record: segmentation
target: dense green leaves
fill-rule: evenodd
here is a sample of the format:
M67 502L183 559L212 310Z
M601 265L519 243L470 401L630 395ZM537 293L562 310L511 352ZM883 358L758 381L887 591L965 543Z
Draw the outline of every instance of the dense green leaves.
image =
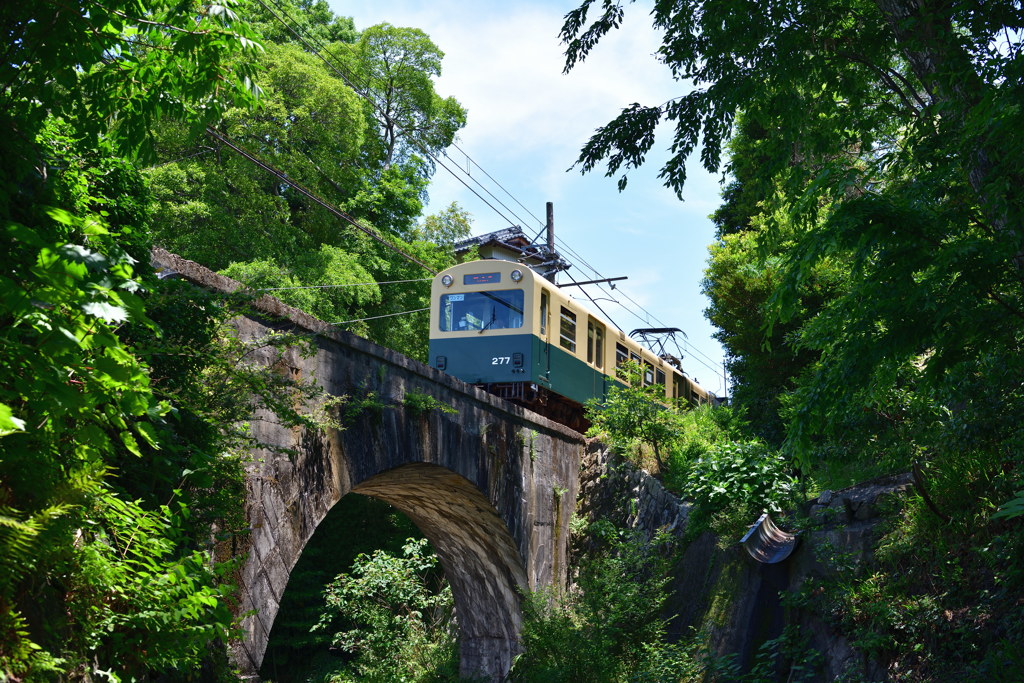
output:
M985 388L974 382L998 364L1018 368L1024 294L1020 276L1022 244L1020 181L1021 13L1019 6L929 5L899 0L738 3L731 0L683 0L655 4L652 21L665 32L659 54L686 92L659 107L632 106L585 145L579 160L585 171L607 159L609 174L643 163L658 120L676 125L671 157L661 174L678 191L685 179L683 159L699 149L705 168L719 170L724 141L738 131L727 166L735 176L716 219L723 242L715 247L706 287L739 386L736 395L766 436L778 440L784 424L787 449L807 470L838 456L908 468L914 459L944 464L935 471L954 471L958 457L990 462L974 475L980 487L1001 457L1012 471L1018 430L1011 426L1024 406L1011 399L1018 392L997 373ZM589 1L568 16L563 30L570 69L621 21L622 6L604 2L602 14L588 24ZM962 427L968 417L1001 426L984 447Z
M219 427L205 422L206 438L197 441L176 421L188 414L199 423L211 416L169 392L166 380L147 363L163 334L147 304L156 285L147 272L147 194L144 181L122 153L144 158L153 146L148 131L159 116L200 125L229 105L252 100L246 71L232 62L241 53L257 50L250 31L226 4L112 2L104 3L41 3L10 4L0 14L0 28L6 38L0 92L0 157L0 479L0 678L19 680L90 680L103 674L115 681L196 671L232 629L225 565L211 565L207 540L213 518L232 529L239 461L219 449L226 444ZM204 483L188 477L199 468L214 476ZM200 454L215 467L195 467Z
M331 680L414 681L436 680L444 673L452 674L456 646L453 617L454 601L450 588L437 569L437 557L428 551L427 539L410 539L404 545L401 557L379 550L369 555L361 554L356 558L350 571L335 578L324 590L326 607L316 630L329 631L343 627L331 634L331 645L354 657L344 671L333 676Z
M142 2L138 0L114 0L104 3L83 1L67 3L45 2L17 3L4 9L2 30L7 53L0 66L0 99L3 103L6 135L18 135L23 143L48 113L72 119L76 130L95 141L102 134L110 137L122 153L145 156L151 153L150 129L158 117L169 116L196 126L210 121L225 107L236 102L250 101L254 94L250 70L232 61L239 52L259 50L255 34L235 15L236 0L214 5L198 2Z
M439 270L452 263L451 240L466 230L467 218L452 207L433 221L439 228L417 226L432 168L420 155L424 149L434 153L451 143L466 114L451 97L443 101L434 91L433 78L440 73L441 52L421 31L384 25L366 30L356 44L322 42L340 23L315 13L304 28L316 41L272 44L253 63L264 91L257 113L239 109L229 111L218 127L225 134L405 252ZM156 244L237 278L254 289L272 289L286 302L414 357L425 358L428 284L421 281L430 274L242 157L205 139L199 139L169 120L160 127L160 152L168 161L147 171L153 189ZM308 45L319 49L319 56L306 52Z
M354 52L355 84L369 94L372 102L371 116L379 128L384 167L407 160L414 155L424 156L438 152L452 143L455 135L466 123L466 112L453 97L442 98L434 91L433 78L440 76L443 54L420 29L395 27L385 22L362 31Z
M676 643L668 642L662 611L667 595L670 547L666 537L659 535L651 539L615 530L608 522L599 521L591 525L591 533L598 537L599 547L581 564L576 586L565 594L546 589L529 594L524 602L524 622L521 639L525 651L515 659L511 675L513 681L618 683L628 681L668 682L699 680L719 674L735 674L735 670L708 656L698 638L688 638Z

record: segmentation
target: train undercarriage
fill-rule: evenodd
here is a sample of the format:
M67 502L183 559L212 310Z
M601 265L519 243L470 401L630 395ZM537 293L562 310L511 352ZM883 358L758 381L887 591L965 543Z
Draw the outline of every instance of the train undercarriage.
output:
M494 395L530 410L583 434L590 428L591 422L585 418L585 408L579 403L551 391L546 388L530 382L513 382L509 383L486 383L474 385Z

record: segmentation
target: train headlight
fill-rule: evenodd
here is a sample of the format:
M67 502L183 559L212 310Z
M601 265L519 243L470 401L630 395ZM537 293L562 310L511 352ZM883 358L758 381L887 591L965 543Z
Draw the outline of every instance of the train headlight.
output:
M514 282L518 282L522 280L523 275L522 271L516 269L511 272L511 278Z
M451 287L453 280L450 275L445 275L441 278L441 282L444 287Z

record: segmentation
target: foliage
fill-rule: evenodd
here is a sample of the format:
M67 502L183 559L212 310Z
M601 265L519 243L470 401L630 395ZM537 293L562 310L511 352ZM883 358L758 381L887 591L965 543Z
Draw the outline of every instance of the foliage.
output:
M411 28L402 28L383 23L364 29L354 50L355 81L372 95L372 116L380 131L381 155L385 168L404 161L414 155L431 155L452 144L456 133L466 124L466 112L453 97L443 98L435 93L432 79L441 75L441 61L444 55L422 30Z
M751 670L741 676L736 676L735 680L745 683L767 683L780 680L782 674L786 674L786 682L799 683L809 683L820 679L821 653L812 649L798 626L791 625L784 628L780 636L765 642L758 648L758 652Z
M178 283L158 281L137 263L148 263L149 193L132 162L149 157L154 147L150 132L158 117L201 128L229 106L253 101L249 68L236 62L240 53L258 51L251 30L233 14L234 4L115 2L109 3L24 3L6 8L0 21L8 40L0 93L3 159L0 181L0 294L0 565L0 678L17 680L178 679L199 675L210 681L227 674L223 642L234 633L230 603L232 563L211 562L211 550L240 530L241 445L252 442L239 423L261 397L290 424L315 427L323 421L297 412L296 405L320 393L314 388L295 386L272 373L237 367L251 349L223 334L223 322L235 309Z
M658 55L678 79L693 83L688 93L657 107L632 106L592 138L578 159L585 171L606 159L610 175L642 163L654 140L653 127L666 118L676 125L672 156L661 174L679 192L685 179L684 159L699 147L705 168L718 171L726 139L741 131L727 169L735 174L717 223L726 244L717 253L708 289L717 300L711 312L721 323L744 382L770 405L752 418L770 423L758 431L777 441L773 414L785 425L785 449L807 472L842 459L908 469L915 461L949 498L944 507L965 519L993 512L992 491L1010 497L1009 473L1020 466L1020 421L1024 408L1010 375L1018 372L1024 302L1019 152L1021 148L1020 7L989 5L981 9L955 3L934 7L903 1L826 0L761 2L750 15L724 0L656 4L652 21L665 32ZM605 34L620 24L624 10L618 3L603 3L603 12L588 24L589 0L565 17L568 69L587 56ZM752 291L732 273L749 271ZM772 350L757 349L759 327ZM990 425L984 436L968 424Z
M855 646L889 664L898 681L929 680L971 681L978 680L1012 680L1020 660L1019 649L1010 645L1024 635L1024 617L1019 600L1024 590L1020 565L1024 548L1019 534L1012 533L1004 522L986 523L970 529L941 522L927 510L921 498L911 498L888 514L890 520L881 537L873 566L847 561L836 553L822 559L837 569L828 580L814 579L801 590L798 601L827 615Z
M458 413L457 409L452 406L442 402L429 394L412 391L407 391L403 397L403 404L415 415L422 415L433 410L438 410L443 413L456 414Z
M322 679L332 672L344 667L344 659L337 650L329 650L332 631L311 631L325 611L323 590L341 572L350 573L353 562L357 556L381 550L394 557L401 557L403 548L411 537L419 537L419 531L409 519L383 501L361 495L347 495L331 509L307 543L289 578L289 582L271 632L261 671L262 678L283 683Z
M222 271L223 274L243 282L255 292L265 292L328 323L340 323L353 316L358 317L365 310L381 301L381 291L373 277L361 264L357 256L341 249L324 244L315 252L307 252L293 261L292 268L283 267L270 259L234 263ZM363 323L348 326L351 331L365 333L367 326Z
M999 518L1012 518L1024 516L1024 490L1014 492L1015 497L1004 504L1000 508L993 516L994 519Z
M785 425L781 413L783 396L794 388L798 379L820 355L819 351L800 343L800 328L845 289L848 268L842 259L825 259L814 267L798 291L799 300L785 321L775 319L773 295L784 279L787 253L794 248L798 231L781 210L768 213L774 187L758 187L767 181L756 176L759 170L752 162L760 159L759 148L763 145L745 124L729 146L733 155L732 172L744 181L734 181L738 189L731 194L726 191L720 211L729 210L729 224L720 223L720 240L709 248L709 258L702 289L710 303L704 314L717 329L715 336L727 351L726 366L732 379L731 403L747 415L757 435L779 446L785 438ZM770 252L764 244L770 229L776 234Z
M274 3L275 12L257 1L248 0L245 5L243 14L253 27L256 33L269 43L282 44L298 41L293 32L276 17L282 17L300 34L316 45L339 43L353 43L359 38L351 17L335 16L326 0L280 0Z
M524 623L521 637L525 652L516 657L511 674L512 681L563 681L699 681L710 671L718 671L723 665L709 657L696 637L677 644L667 643L661 611L667 595L669 557L667 537L660 535L650 540L619 531L606 524L601 524L605 545L589 557L580 567L576 585L564 594L549 589L530 593L524 601Z
M32 156L33 137L48 115L65 119L94 146L102 135L110 139L120 154L145 158L152 155L151 129L157 117L168 117L196 127L212 121L229 105L252 103L255 94L250 69L233 61L237 53L258 51L254 32L235 15L236 0L213 5L194 0L184 2L113 0L101 3L79 1L19 3L6 8L1 22L6 45L0 73L4 149ZM6 183L19 179L9 173L17 167L16 156L5 157L5 193L13 191Z
M472 217L470 213L459 206L457 202L452 202L449 206L432 215L425 217L420 226L421 238L428 242L442 246L450 246L469 237L472 229Z
M352 656L345 669L332 676L331 680L412 681L433 680L445 671L451 672L457 658L453 616L454 603L450 588L437 571L437 557L427 552L427 540L410 538L403 549L402 558L377 549L372 555L358 555L349 573L339 575L324 590L326 607L315 629L331 633L332 646Z
M618 367L617 371L624 384L611 386L604 400L589 399L586 406L586 417L593 424L588 431L589 436L603 436L607 441L608 445L637 464L641 463L642 457L641 446L647 445L652 448L660 472L665 470L665 451L679 429L679 412L673 407L664 405L664 386L644 382L644 368L636 362L628 362Z
M577 160L585 172L604 162L624 187L628 170L644 162L662 120L675 126L670 158L661 177L678 192L685 182L685 159L699 148L704 168L720 171L727 139L735 135L725 170L733 175L715 220L720 232L705 287L739 384L737 407L747 412L757 433L782 447L814 484L914 468L919 492L882 543L882 566L870 571L851 568L835 591L815 584L808 595L829 595L833 618L865 649L885 659L898 680L980 680L1014 671L1010 643L1021 641L1019 518L992 518L1000 506L1011 512L1019 499L1024 399L1021 395L1024 243L1021 192L1021 7L1014 5L852 0L772 1L739 6L728 0L687 0L654 4L652 19L663 35L657 56L683 84L681 96L658 106L633 105L592 137ZM591 19L591 0L568 14L563 29L570 69L623 20L625 3L605 2Z
M250 61L263 89L259 110L228 110L218 129L394 245L438 271L454 263L450 242L468 233L469 215L454 205L418 225L431 167L405 147L420 144L447 146L466 117L452 97L442 101L434 92L433 78L439 74L441 53L421 31L380 27L366 31L358 43L321 45L321 54L338 69L331 68L290 37L271 32L278 41ZM430 294L423 270L232 151L198 138L185 128L167 120L160 125L159 148L164 163L146 171L153 188L156 244L238 279L255 289L277 288L274 293L291 305L416 358L426 359L426 302ZM343 23L323 8L306 2L314 12L303 16L307 32L334 34ZM388 98L393 116L408 114L415 131L377 120L366 99ZM429 111L435 100L462 114L444 123ZM402 82L389 84L366 71L380 67L400 72ZM254 9L257 20L268 22L265 11ZM384 296L377 283L389 283ZM358 86L363 75L369 89Z
M788 463L778 452L757 441L721 443L696 462L691 470L690 481L687 491L705 513L713 514L729 508L743 516L756 516L764 512L781 513L795 505L796 481L790 473Z
M179 505L153 507L118 493L123 484L109 475L114 463L151 457L165 445L161 433L173 407L151 389L149 370L119 332L128 319L152 334L158 330L145 313L140 283L114 232L94 213L83 219L55 207L33 227L10 221L5 226L3 319L1 399L7 416L0 472L4 524L0 539L6 566L0 590L6 628L0 636L0 666L6 676L32 676L50 667L79 677L105 666L117 675L140 675L148 669L195 668L211 641L227 637L231 622L217 570L210 569L205 554L182 545ZM177 494L166 487L161 494L173 502Z
M671 461L669 469L663 478L666 486L675 491L683 491L686 485L686 478L690 469L697 461L706 456L720 445L751 438L749 424L743 415L732 406L714 406L706 404L683 413L671 452Z

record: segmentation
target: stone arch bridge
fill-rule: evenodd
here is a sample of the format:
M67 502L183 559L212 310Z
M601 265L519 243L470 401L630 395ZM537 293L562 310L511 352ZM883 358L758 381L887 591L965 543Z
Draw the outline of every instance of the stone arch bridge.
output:
M315 355L305 357L297 351L259 350L254 359L302 379L315 379L329 394L359 398L373 392L378 409L363 410L339 431L313 433L276 424L269 414L256 414L251 428L261 442L294 451L290 457L268 450L257 454L247 476L246 514L252 532L240 575L240 609L244 638L233 647L235 662L243 673L255 678L291 571L320 522L342 497L352 492L382 499L405 513L430 540L450 581L459 615L461 674L502 680L518 650L521 591L565 583L569 525L579 486L579 468L585 444L581 435L543 417L507 403L425 365L333 327L267 296L253 305L253 313L234 322L242 340L254 340L276 330L313 332ZM209 289L230 293L242 287L238 283L158 248L152 253L155 267ZM454 408L455 413L412 408L404 398L410 394L426 395Z

